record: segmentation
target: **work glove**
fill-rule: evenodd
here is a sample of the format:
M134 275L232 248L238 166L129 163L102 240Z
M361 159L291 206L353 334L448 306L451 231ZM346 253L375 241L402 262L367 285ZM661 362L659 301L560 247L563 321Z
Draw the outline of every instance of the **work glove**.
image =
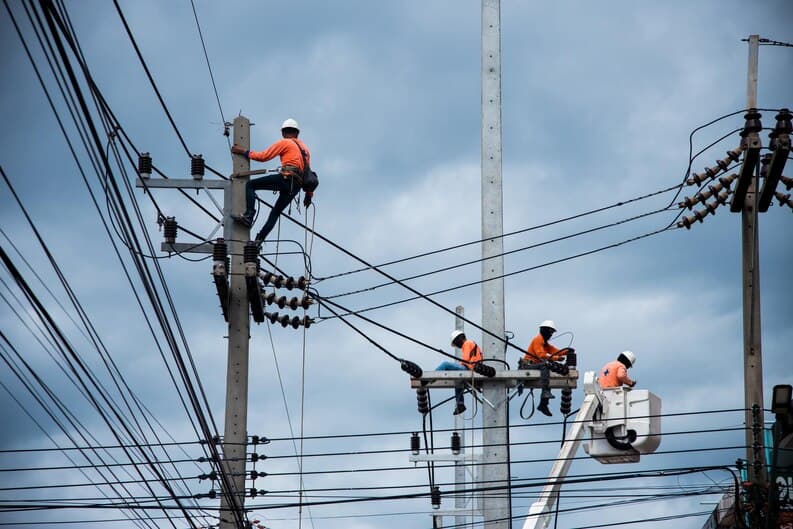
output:
M630 385L629 383L629 387L633 388L636 384L636 380L634 380Z
M235 154L245 155L247 151L243 148L236 144L235 144L231 147L231 151L234 155Z
M308 193L305 193L304 197L303 202L304 207L308 208L312 202L312 194Z

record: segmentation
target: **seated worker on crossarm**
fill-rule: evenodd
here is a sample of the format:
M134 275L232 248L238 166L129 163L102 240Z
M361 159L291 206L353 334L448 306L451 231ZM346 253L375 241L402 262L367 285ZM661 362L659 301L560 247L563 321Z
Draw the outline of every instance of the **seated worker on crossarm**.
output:
M519 369L540 369L542 392L537 410L547 416L552 415L548 407L548 400L554 397L549 387L550 383L550 372L549 361L559 362L563 360L568 352L572 351L572 348L559 349L547 342L556 331L554 321L546 320L539 325L539 334L532 339L523 358L519 363Z

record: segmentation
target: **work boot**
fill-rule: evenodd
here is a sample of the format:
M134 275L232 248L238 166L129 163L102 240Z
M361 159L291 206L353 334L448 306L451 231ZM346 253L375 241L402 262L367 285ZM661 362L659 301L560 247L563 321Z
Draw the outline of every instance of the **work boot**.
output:
M541 399L547 401L547 400L555 398L555 397L549 389L543 389L541 395Z
M539 405L537 406L537 410L547 416L552 416L552 414L548 407L548 400L544 398L542 398Z
M457 404L453 412L453 415L458 415L462 413L466 410L466 408L464 404Z
M245 215L232 214L231 217L234 221L248 228L251 228L253 224L253 219Z

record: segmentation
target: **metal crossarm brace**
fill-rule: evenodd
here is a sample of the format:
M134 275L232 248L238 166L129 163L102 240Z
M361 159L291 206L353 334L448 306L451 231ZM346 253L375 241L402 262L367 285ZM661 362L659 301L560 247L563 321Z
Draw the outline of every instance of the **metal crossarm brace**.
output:
M178 189L214 189L227 190L229 187L229 181L225 180L205 180L183 179L144 179L136 178L136 187L141 188L155 188Z

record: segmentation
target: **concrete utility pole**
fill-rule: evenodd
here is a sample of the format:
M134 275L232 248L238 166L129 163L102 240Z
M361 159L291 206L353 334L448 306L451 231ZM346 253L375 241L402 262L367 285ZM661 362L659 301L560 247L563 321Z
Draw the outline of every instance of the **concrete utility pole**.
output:
M224 200L222 209L224 238L214 245L210 243L175 243L177 227L174 218L166 219L166 242L162 244L162 250L169 252L213 254L216 246L225 240L231 253L230 286L226 282L225 261L217 261L220 267L221 283L226 286L222 292L222 306L228 321L228 351L226 405L222 465L231 485L231 491L225 491L221 496L220 529L239 529L234 512L235 508L243 511L245 497L249 348L250 328L249 305L246 286L243 252L244 245L250 238L250 229L232 221L230 215L234 212L242 212L245 207L245 185L251 172L249 159L235 154L233 162L233 177L229 180L203 180L203 162L198 155L200 169L196 172L191 169L193 179L150 179L151 161L149 157L147 171L140 171L136 186L149 190L157 188L206 190L217 209L221 209L209 193L210 189L224 191ZM239 115L234 121L234 142L247 150L250 143L250 120ZM168 221L172 222L172 233L168 236ZM234 504L229 500L233 496Z
M232 221L230 217L232 212L242 212L245 208L245 185L249 177L232 177L224 202L226 229L230 234L227 239L231 256L228 326L228 353L225 421L223 451L225 468L233 484L233 493L239 508L244 507L245 495L245 475L246 459L250 322L243 256L244 241L250 240L250 229ZM239 115L234 121L234 143L247 150L250 145L250 120ZM220 529L238 529L227 496L221 496ZM233 174L245 173L250 170L250 162L245 156L233 155Z
M482 0L481 66L482 70L481 118L482 208L482 327L497 337L503 337L505 329L503 263L503 214L501 124L500 0ZM483 395L486 403L483 407L483 454L482 480L489 487L503 487L502 491L483 495L483 514L485 526L490 529L508 529L511 525L511 506L509 458L506 386L502 380L483 381ZM505 356L503 341L484 333L482 339L484 360L503 360ZM500 362L489 362L498 371L504 371L504 365Z
M455 467L454 473L455 481L455 509L461 511L465 506L465 498L462 491L465 489L465 461L456 460L454 463ZM459 414L454 417L455 425L455 431L461 435L460 454L465 454L464 418L463 414ZM455 329L464 332L464 306L457 306L455 310L457 315L455 318ZM466 516L458 515L455 518L455 527L465 527L466 521ZM459 349L456 354L460 354Z
M742 256L743 302L744 365L746 444L749 482L762 486L767 483L767 474L763 434L757 435L752 430L752 425L759 421L762 428L763 392L761 332L758 233L758 197L759 183L758 172L751 179L742 210ZM747 88L747 109L757 108L757 90L759 43L759 35L750 35L749 41ZM753 405L757 407L753 414Z

